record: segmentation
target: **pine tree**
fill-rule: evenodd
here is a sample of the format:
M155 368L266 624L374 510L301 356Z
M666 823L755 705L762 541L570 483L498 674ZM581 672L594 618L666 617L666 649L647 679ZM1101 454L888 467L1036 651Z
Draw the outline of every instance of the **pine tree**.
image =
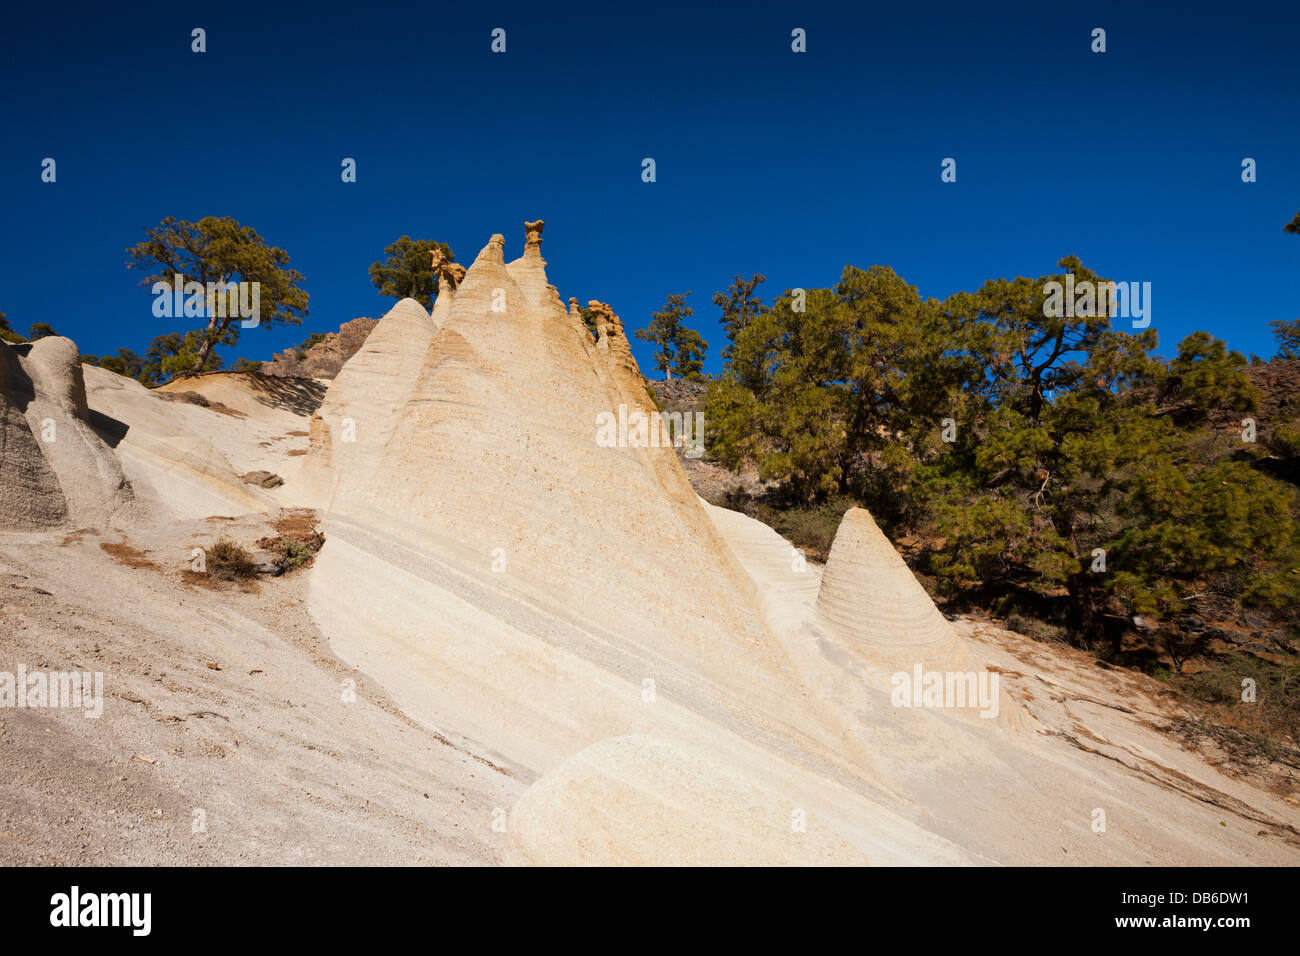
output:
M429 311L433 308L438 288L438 278L432 266L431 250L439 249L448 262L454 262L454 254L446 244L433 240L414 240L404 235L384 249L386 260L373 263L369 268L370 279L381 295L402 299L408 297L417 300Z
M690 331L683 324L683 320L690 317L694 311L686 302L691 293L689 289L685 294L668 294L664 309L654 313L648 326L635 332L637 339L650 342L656 346L654 357L656 369L665 375L667 380L671 380L674 361L683 343L683 334ZM688 348L697 347L688 342ZM694 338L699 339L698 333Z
M307 314L308 293L299 286L304 276L289 267L289 256L284 250L270 246L252 228L241 225L230 217L205 217L193 223L167 216L158 227L145 230L149 238L126 250L131 259L127 267L151 272L140 285L172 284L174 274L199 283L256 283L259 293L258 327L269 328L283 324L298 325ZM230 310L217 310L209 304L207 322L203 327L185 335L185 347L172 354L171 370L178 374L194 374L212 368L217 344L233 345L238 339L242 317Z

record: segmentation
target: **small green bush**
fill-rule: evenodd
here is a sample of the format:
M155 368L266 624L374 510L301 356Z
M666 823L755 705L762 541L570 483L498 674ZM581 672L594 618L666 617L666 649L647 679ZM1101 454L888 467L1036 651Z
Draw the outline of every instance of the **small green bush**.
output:
M302 542L287 538L281 538L281 562L286 571L290 571L298 569L311 561L315 552L312 548Z

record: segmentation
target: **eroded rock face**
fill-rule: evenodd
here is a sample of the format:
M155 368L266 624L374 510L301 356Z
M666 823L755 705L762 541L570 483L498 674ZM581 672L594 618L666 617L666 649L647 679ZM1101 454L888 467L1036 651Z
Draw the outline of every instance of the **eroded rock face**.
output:
M454 263L440 248L436 247L430 250L432 261L432 268L439 281L439 295L447 291L454 292L458 287L466 272L466 268L462 264Z
M918 662L928 670L938 668L954 669L965 663L961 655L961 641L866 509L852 508L845 514L834 539L817 604L818 613L866 655L884 666L910 668Z
M597 336L597 347L599 351L604 352L608 351L611 341L618 333L615 316L611 307L607 304L594 299L589 301L588 308L595 321Z
M34 397L34 390L13 349L0 341L0 530L23 530L58 526L66 520L67 508L58 479L41 450L38 437L32 431L24 412Z
M376 630L376 642L425 629L418 607L449 580L433 570L434 561L452 578L504 589L502 605L528 606L530 619L554 621L560 641L581 640L582 625L659 647L681 667L711 671L718 680L749 672L751 692L779 672L748 595L751 586L715 533L669 447L602 447L597 440L598 415L654 408L638 374L623 378L614 356L599 356L580 321L575 327L534 252L506 264L503 237L496 234L478 254L419 359L422 367L416 379L386 374L368 382L350 374L365 350L337 378L321 411L337 460L343 448L331 409L347 409L355 424L356 447L366 446L357 481L340 472L327 521L336 527L315 571L322 618L340 622L359 604L347 595L353 586L410 588L410 600L393 598L390 611L353 635ZM576 732L559 716L520 733L579 743L594 727ZM352 562L368 554L402 560L406 574L358 573ZM605 699L576 687L554 706L587 712ZM613 309L602 312L607 337L626 344ZM411 335L400 338L403 369L422 347ZM523 757L530 746L504 739L499 744ZM757 650L729 657L722 647L737 643ZM497 550L509 571L494 575L490 567ZM451 708L466 685L446 687ZM608 506L610 488L620 488L618 508Z
M545 225L544 220L538 220L524 223L525 231L525 241L526 247L531 246L540 246L542 239L542 232Z
M304 503L316 507L327 507L338 487L359 490L368 486L367 472L378 465L395 419L405 404L412 383L418 374L436 326L429 313L414 298L401 299L376 325L360 350L350 359L335 378L309 425L311 448L303 463Z
M338 333L327 333L324 339L307 350L305 357L299 359L293 349L276 354L272 362L264 364L261 370L263 374L281 377L334 379L347 361L362 347L370 333L378 323L377 319L360 317L343 324Z
M457 288L441 290L432 318L410 312L388 316L333 384L313 428L313 460L330 485L326 546L310 574L310 606L338 654L380 680L405 710L486 752L524 777L547 779L527 815L525 857L539 861L568 859L582 848L550 839L572 821L588 821L593 793L636 811L588 822L609 844L608 859L686 860L708 844L665 809L661 832L639 840L639 808L658 813L650 782L675 774L683 793L729 788L716 806L704 799L695 814L699 827L762 794L779 810L737 824L746 846L737 859L888 859L852 821L886 819L886 810L860 795L817 796L818 779L843 776L862 744L844 745L845 727L801 703L809 697L766 618L753 581L694 494L671 445L598 441L600 416L647 417L654 411L619 318L609 304L593 301L600 343L547 280L537 241L528 241L520 258L506 263L502 236L491 237ZM814 847L781 849L794 801L839 821ZM944 841L916 833L915 859L959 858ZM646 734L648 743L588 748L627 734ZM647 706L647 686L664 697ZM345 418L354 432L351 443L342 438Z
M129 511L135 499L117 458L92 426L77 344L62 336L49 336L17 349L0 344L0 528L17 529L52 527L65 523L99 526Z

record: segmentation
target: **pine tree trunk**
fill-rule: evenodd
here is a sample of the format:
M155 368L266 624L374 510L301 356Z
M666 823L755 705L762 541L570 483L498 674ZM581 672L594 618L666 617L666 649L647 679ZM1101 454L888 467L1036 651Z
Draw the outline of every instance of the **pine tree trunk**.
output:
M204 367L208 356L211 352L217 337L215 328L218 320L215 314L210 319L203 340L196 357L195 365L192 370L192 374L200 374Z

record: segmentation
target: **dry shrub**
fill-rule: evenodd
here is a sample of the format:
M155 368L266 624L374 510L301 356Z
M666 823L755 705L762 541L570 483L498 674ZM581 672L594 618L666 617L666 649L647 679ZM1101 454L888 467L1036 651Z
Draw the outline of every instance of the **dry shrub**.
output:
M160 570L158 565L146 557L145 553L123 543L103 542L99 545L102 550L114 558L120 563L129 567L147 569Z
M251 553L241 546L225 538L220 538L206 553L206 565L208 574L218 580L227 581L252 578L257 575L256 566Z

